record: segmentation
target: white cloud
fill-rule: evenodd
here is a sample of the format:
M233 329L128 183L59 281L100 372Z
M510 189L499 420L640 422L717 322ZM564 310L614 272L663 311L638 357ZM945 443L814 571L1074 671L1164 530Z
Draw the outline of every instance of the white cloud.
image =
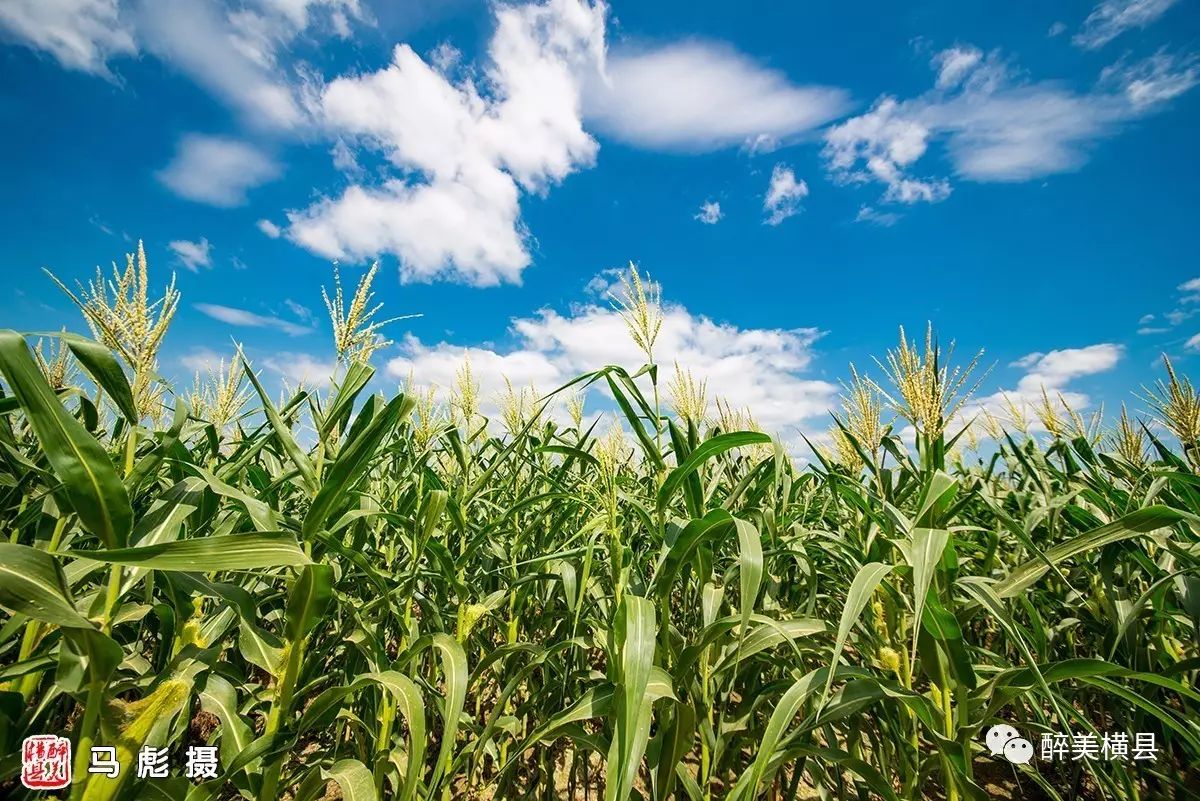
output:
M362 169L352 148L342 139L338 138L330 152L334 167L344 174L353 178L360 178L363 173Z
M290 336L297 336L310 333L312 329L277 317L260 315L243 309L214 304L198 303L194 307L207 316L230 325L245 327L264 327L276 329Z
M306 353L281 352L263 360L264 365L293 384L302 384L309 387L324 387L330 384L337 368L336 362Z
M136 25L146 48L212 94L239 111L246 120L263 128L290 129L305 125L309 120L300 96L306 83L287 60L286 47L301 33L320 24L336 35L347 35L350 18L361 19L363 15L357 0L254 0L227 10L219 5L191 0L145 0L136 4ZM323 9L324 14L313 14L314 9Z
M49 53L64 67L109 77L108 59L117 55L136 53L137 49L133 34L126 22L121 20L117 0L4 0L0 5L0 29L14 39L35 49Z
M297 319L310 324L316 321L312 310L301 304L289 298L284 300L284 304L288 309Z
M580 117L581 74L601 68L604 52L604 8L572 0L548 0L538 5L496 6L497 29L489 45L489 62L481 85L469 77L456 84L404 44L395 47L392 64L376 72L334 79L322 92L319 105L323 124L332 132L382 152L401 175L374 186L352 185L339 197L322 199L305 209L289 212L288 237L313 252L332 258L366 259L385 252L399 257L403 281L427 281L445 277L481 286L517 281L530 260L520 213L520 192L543 192L594 160L598 144L583 129Z
M935 55L931 64L938 72L935 88L917 97L903 101L887 95L878 99L869 111L832 127L826 133L823 153L832 178L845 184L876 182L885 185L884 202L940 202L952 192L948 178L913 175L915 168L934 142L942 142L958 177L976 181L1022 181L1079 168L1096 142L1196 84L1197 76L1192 60L1158 55L1129 67L1118 65L1105 71L1095 89L1077 93L1054 81L1030 82L1009 68L997 53L983 55L968 46L959 46Z
M860 208L855 218L855 222L865 222L884 227L890 227L896 224L900 220L902 215L892 212L887 212L881 211L872 206L863 204Z
M809 194L809 188L804 180L797 180L792 169L782 164L776 164L773 169L763 207L767 215L764 223L774 226L803 211L801 203Z
M1138 321L1139 327L1137 333L1141 335L1159 334L1168 332L1171 327L1176 327L1200 313L1200 277L1187 280L1179 284L1176 288L1179 295L1176 308L1170 310L1157 315L1153 314L1145 314ZM1157 322L1157 325L1150 325Z
M175 240L168 243L168 247L175 253L185 268L193 272L197 272L202 268L211 268L211 246L206 238L201 238L198 242L183 240Z
M169 165L157 173L159 180L178 195L194 201L222 207L233 207L245 203L248 190L274 179L282 172L279 165L262 151L246 143L222 137L189 134L181 140L176 156Z
M1146 27L1162 16L1178 0L1102 0L1092 11L1084 21L1079 32L1072 39L1073 43L1085 49L1098 49L1129 29Z
M272 239L277 239L282 235L283 231L278 225L267 219L261 219L257 221L256 225L261 232Z
M230 357L221 355L210 348L200 347L194 349L179 359L181 365L193 372L198 372L203 375L217 370L223 362L227 364Z
M1111 343L1102 343L1079 348L1062 349L1028 354L1009 365L1024 369L1025 373L1013 388L1001 390L975 399L965 407L961 416L966 422L986 411L1003 420L1007 418L1010 405L1022 411L1034 430L1041 430L1034 409L1043 402L1043 393L1055 404L1060 396L1073 410L1082 411L1090 407L1091 399L1087 394L1069 388L1074 380L1108 371L1115 367L1124 354L1123 346Z
M813 130L845 112L850 105L845 91L828 87L795 85L783 74L759 64L725 44L701 41L685 41L654 48L624 48L611 53L604 76L595 75L586 87L585 114L604 133L638 146L666 149L704 150L748 143L764 137L774 140L793 137Z
M709 225L715 224L721 220L724 216L719 202L713 201L705 201L701 206L698 213L694 215L694 219Z
M1193 88L1200 80L1200 67L1195 56L1177 56L1161 51L1132 65L1126 65L1122 62L1105 69L1101 77L1102 82L1112 82L1124 92L1130 103L1136 109L1141 109L1171 100Z
M767 430L789 435L796 426L814 427L825 424L823 419L839 390L833 383L804 377L813 357L812 346L820 335L816 329L743 329L713 321L677 305L668 305L654 354L664 369L676 362L707 382L711 392L718 389L735 408L748 407ZM399 344L401 355L388 362L388 373L402 380L411 374L419 384L451 387L464 358L468 358L485 400L502 391L506 375L515 387L533 384L545 394L581 374L613 363L631 368L644 362L644 356L630 339L618 314L609 308L586 304L565 315L549 310L512 321L511 332L517 343L511 350L500 350L488 347L466 347L444 342L429 345L411 336Z
M600 299L608 298L620 285L621 276L626 274L625 268L609 268L600 271L589 280L583 289L587 294Z
M959 85L980 63L984 57L982 51L972 46L957 46L944 50L934 56L934 65L938 67L936 86L943 89Z
M935 202L949 196L950 188L947 180L922 180L906 175L905 169L924 155L931 132L930 128L908 113L904 106L894 98L884 96L866 113L831 128L826 134L826 144L823 152L833 177L845 183L859 183L874 179L888 186L883 200L910 203L920 201ZM865 164L865 170L856 168L860 160Z
M1123 353L1122 346L1110 343L1103 343L1080 348L1055 350L1047 353L1032 354L1016 363L1029 371L1018 381L1017 390L1024 392L1039 392L1043 386L1048 390L1061 389L1073 379L1110 370L1116 365Z

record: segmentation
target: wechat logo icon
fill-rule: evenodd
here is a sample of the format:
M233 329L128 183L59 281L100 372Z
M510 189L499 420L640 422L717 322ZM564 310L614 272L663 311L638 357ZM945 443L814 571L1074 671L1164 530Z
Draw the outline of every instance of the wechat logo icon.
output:
M997 724L990 728L985 737L986 744L992 756L1002 756L1012 764L1026 764L1032 760L1034 751L1032 743L1028 740L1021 737L1019 732L1013 727L1007 724Z

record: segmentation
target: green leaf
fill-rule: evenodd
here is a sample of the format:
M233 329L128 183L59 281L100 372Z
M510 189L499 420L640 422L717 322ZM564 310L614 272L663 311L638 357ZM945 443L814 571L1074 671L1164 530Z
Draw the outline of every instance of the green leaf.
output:
M77 420L66 411L43 377L23 338L12 330L0 330L0 369L24 411L57 477L62 483L65 496L85 529L99 537L106 547L115 548L125 545L132 524L133 515L128 494L108 454Z
M688 477L699 469L706 461L735 448L753 445L770 443L771 439L768 435L756 432L745 431L722 434L707 440L700 444L687 458L684 462L669 473L658 493L657 506L660 511L666 508L674 494Z
M937 566L940 562L950 536L948 530L919 527L912 530L912 539L909 557L913 572L914 620L921 621L926 598ZM919 628L914 626L910 662L915 666Z
M296 467L311 494L315 494L320 488L313 465L297 444L290 429L283 421L245 356L239 352L245 368L245 373L260 397L262 409L284 451Z
M253 739L251 728L240 716L237 695L233 685L219 675L214 673L208 676L204 688L199 695L202 710L216 716L220 722L220 753L222 766L227 769L241 752L245 750ZM250 770L255 771L251 765Z
M374 370L368 363L358 360L350 361L345 375L338 385L336 395L320 424L318 431L321 440L327 437L335 426L341 426L348 417L355 400L374 374Z
M876 562L872 562L861 566L849 589L840 620L835 646L829 660L830 668L836 668L849 633L865 608L879 584L892 570L893 566ZM834 671L830 669L822 697L822 704L828 696L834 677Z
M1015 568L1002 580L991 589L999 598L1010 598L1023 592L1035 583L1054 565L1074 556L1108 545L1155 531L1183 519L1184 513L1162 505L1152 505L1137 510L1101 527L1077 536L1045 550L1045 560L1029 561Z
M139 547L92 551L68 551L69 555L83 559L164 571L211 572L225 570L240 571L274 567L307 565L311 561L300 548L293 535L278 533L251 533L195 538Z
M608 755L607 769L611 778L605 783L605 801L626 801L630 796L635 778L639 770L648 738L652 707L646 696L654 657L657 633L654 605L647 599L627 594L621 599L613 629L614 649L619 661L615 697L614 735Z
M305 637L324 613L332 599L333 570L331 566L319 564L306 564L301 571L290 592L285 615L284 638L291 643L297 643Z
M320 489L315 496L304 521L302 535L307 539L324 525L329 516L338 504L344 504L355 483L361 478L379 451L381 445L397 424L413 407L414 401L403 395L399 395L387 404L381 412L377 414L367 427L344 446L337 459L331 466Z
M344 759L335 763L326 771L321 772L323 776L336 782L341 790L342 798L346 801L376 801L377 797L371 772L363 763L356 759Z
M443 705L444 725L442 740L433 774L430 780L430 787L436 787L441 778L446 775L450 767L458 728L465 702L468 680L468 673L466 655L462 647L455 639L444 633L433 635L432 646L439 654L445 685L445 697Z
M9 543L0 543L0 605L13 612L65 628L93 628L93 624L78 612L71 597L61 566L55 558L46 552L22 545Z
M130 385L126 376L110 349L90 339L65 332L59 335L67 345L80 364L88 373L100 388L106 392L121 413L131 425L138 425L139 418Z

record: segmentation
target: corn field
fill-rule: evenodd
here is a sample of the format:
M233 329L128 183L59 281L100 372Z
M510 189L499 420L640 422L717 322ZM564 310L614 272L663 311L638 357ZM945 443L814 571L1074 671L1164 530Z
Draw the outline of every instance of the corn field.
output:
M984 371L937 346L905 339L869 371L854 371L828 445L803 467L745 413L707 400L712 388L686 373L661 374L653 352L662 314L656 286L633 271L616 302L647 363L603 366L549 395L511 388L490 420L467 364L444 404L414 378L397 393L379 394L370 358L386 344L370 298L371 271L350 298L326 293L339 362L329 388L290 388L274 398L241 352L188 389L159 378L158 354L180 297L173 284L154 296L141 252L122 270L70 291L90 335L0 332L0 607L0 796L34 798L17 780L26 735L62 732L74 743L72 799L669 799L1165 799L1193 797L1200 784L1200 396L1169 363L1162 382L1138 391L1110 431L1045 396L1032 425L1020 412L972 415L971 394ZM990 754L983 735L995 724L1008 723L1037 746L1044 733L1154 732L1158 758L1007 761ZM217 778L139 778L131 768L143 747L167 748L176 767L194 745L218 747ZM124 768L116 778L87 772L91 746L113 746ZM605 418L584 415L580 398L585 391L618 410Z

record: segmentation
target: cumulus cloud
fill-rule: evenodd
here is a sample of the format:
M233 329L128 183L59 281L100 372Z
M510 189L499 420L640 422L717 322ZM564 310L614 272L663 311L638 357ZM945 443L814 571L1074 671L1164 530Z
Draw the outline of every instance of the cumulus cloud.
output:
M220 207L231 207L245 204L248 190L274 179L281 174L281 168L273 159L257 148L244 142L223 137L189 134L182 139L175 157L169 165L157 173L158 179L176 194L187 199Z
M931 63L937 73L934 89L910 100L881 96L867 112L847 120L827 130L823 155L832 178L846 184L877 183L885 187L883 202L913 203L942 201L952 192L949 178L915 174L919 163L934 142L942 143L958 177L975 181L1024 181L1079 168L1097 142L1119 131L1122 125L1160 108L1165 102L1192 87L1198 80L1193 58L1159 54L1131 65L1121 63L1105 71L1096 87L1086 92L1076 92L1055 81L1026 81L996 53L986 54L963 44L935 55Z
M288 238L314 252L332 258L365 259L385 252L399 257L403 281L426 281L444 277L482 286L517 281L530 260L519 207L522 192L543 193L573 172L594 162L598 144L583 128L580 113L582 74L602 68L604 53L604 7L571 0L548 0L540 4L495 7L497 27L488 47L489 62L479 83L470 76L456 83L406 45L396 46L391 65L375 72L338 78L327 85L318 100L322 122L329 130L383 154L399 174L376 185L353 184L337 197L325 197L307 208L289 212Z
M174 252L185 268L193 272L197 272L202 268L211 268L211 246L206 238L201 238L198 242L186 240L175 240L168 243L168 247Z
M809 188L804 180L797 180L792 169L783 164L776 164L773 169L763 207L766 214L765 223L774 226L803 211L801 203L809 195Z
M207 316L230 325L242 327L271 328L278 330L290 336L297 336L310 333L313 329L276 317L257 314L243 309L214 304L198 303L195 308Z
M719 202L713 201L705 201L701 206L697 214L693 218L707 225L717 224L724 216Z
M604 133L631 144L658 149L703 150L799 136L813 130L846 112L850 101L845 91L833 87L795 85L782 73L765 67L725 44L705 41L684 41L651 48L620 48L610 55L604 75L594 75L585 93L585 115Z
M668 305L654 355L661 365L677 364L705 380L735 407L748 407L767 430L793 436L797 427L815 428L830 408L838 388L834 384L805 376L813 357L813 345L821 334L815 329L743 329L691 313L683 306ZM579 375L612 363L632 367L644 362L644 356L628 336L623 322L614 310L591 304L577 307L568 314L547 310L512 321L511 332L516 344L509 349L424 342L411 335L399 344L401 354L388 363L388 373L402 380L411 374L418 383L445 388L452 386L465 357L470 359L472 372L487 399L504 390L506 376L514 386L534 385L545 394Z
M1043 401L1043 393L1054 403L1060 398L1077 412L1089 408L1092 399L1086 394L1070 387L1075 380L1109 371L1116 366L1124 354L1123 346L1112 343L1100 343L1079 348L1071 348L1032 353L1013 362L1010 366L1021 368L1025 372L1013 387L974 399L963 411L962 418L966 422L985 412L1005 420L1010 409L1014 408L1024 415L1034 430L1040 430L1034 410Z
M1028 372L1018 381L1017 390L1024 392L1040 392L1041 388L1060 389L1074 379L1112 369L1122 356L1122 346L1110 343L1103 343L1080 348L1064 349L1034 354L1018 361L1017 365L1026 368Z
M1072 39L1073 43L1084 49L1099 49L1129 29L1146 27L1161 17L1178 0L1102 0L1091 12L1084 21L1079 31Z
M118 55L137 53L137 48L134 37L127 24L121 20L117 0L5 0L0 6L0 30L9 37L30 47L50 54L64 67L109 77L108 59Z

